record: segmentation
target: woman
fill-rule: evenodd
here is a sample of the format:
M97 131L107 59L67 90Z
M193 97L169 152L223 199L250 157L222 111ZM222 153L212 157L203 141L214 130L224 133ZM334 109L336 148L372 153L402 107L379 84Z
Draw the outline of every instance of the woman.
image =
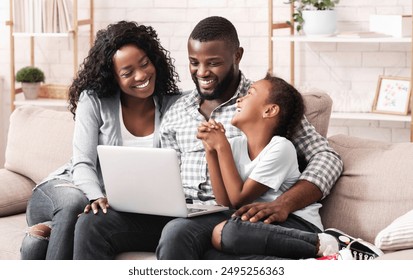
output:
M50 175L35 188L27 209L28 232L23 241L21 249L22 259L72 259L73 249L74 230L78 215L83 211L97 213L100 208L105 213L110 205L104 193L104 187L97 154L97 145L113 145L159 147L158 128L163 114L174 100L180 96L177 84L179 80L168 51L161 46L154 28L132 22L120 21L98 32L93 46L90 50L69 90L69 108L75 119L73 146L73 156L70 162Z

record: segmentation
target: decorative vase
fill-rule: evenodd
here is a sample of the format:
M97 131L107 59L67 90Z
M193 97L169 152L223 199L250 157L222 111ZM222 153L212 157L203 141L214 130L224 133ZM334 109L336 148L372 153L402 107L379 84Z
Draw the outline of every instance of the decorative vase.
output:
M337 23L337 14L335 10L306 10L302 12L302 16L304 21L303 28L305 35L312 36L329 36L333 35L336 31Z
M22 90L24 94L25 98L30 100L37 99L40 91L41 82L35 83L27 83L23 82L22 85Z

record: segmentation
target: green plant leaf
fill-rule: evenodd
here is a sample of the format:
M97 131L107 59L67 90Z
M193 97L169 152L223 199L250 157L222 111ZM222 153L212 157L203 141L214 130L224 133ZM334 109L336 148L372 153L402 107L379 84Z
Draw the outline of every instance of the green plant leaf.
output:
M19 82L33 83L40 82L44 82L45 80L45 76L43 71L36 67L32 66L28 66L21 68L16 74L16 81Z

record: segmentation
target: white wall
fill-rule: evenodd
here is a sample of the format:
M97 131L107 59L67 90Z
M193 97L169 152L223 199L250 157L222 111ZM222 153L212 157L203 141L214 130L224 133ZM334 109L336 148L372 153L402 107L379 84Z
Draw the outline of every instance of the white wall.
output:
M95 30L106 27L107 24L121 20L134 20L144 24L150 24L157 30L164 47L170 51L182 81L181 88L192 88L192 83L188 73L186 43L189 33L198 21L210 15L221 15L232 21L238 30L242 46L246 49L240 68L251 80L263 77L268 68L267 57L268 51L267 0L176 0L172 1L158 0L95 0ZM297 44L297 67L296 86L303 90L313 88L321 89L329 93L335 102L334 109L350 111L352 110L363 111L369 110L376 89L377 79L380 74L403 76L410 76L410 44L316 44ZM412 0L341 0L337 8L339 19L339 31L368 29L368 18L370 14L411 14ZM59 82L70 83L73 70L71 52L73 45L68 38L36 40L36 64L45 70L47 82ZM398 142L409 141L409 123L354 121L348 122L332 120L330 133L343 133L352 135ZM5 161L3 157L10 105L8 96L10 87L9 58L9 29L5 25L5 21L9 19L8 10L9 1L2 0L0 6L0 76L4 77L3 93L1 97L0 152L0 165ZM288 80L288 43L276 44L275 73ZM28 64L27 40L16 38L16 56L17 68ZM274 0L274 12L283 21L288 18L289 5L284 4L285 0ZM82 31L81 46L80 62L87 53L87 36ZM88 1L79 1L81 17L86 14ZM353 108L346 107L342 100L358 100L353 103Z

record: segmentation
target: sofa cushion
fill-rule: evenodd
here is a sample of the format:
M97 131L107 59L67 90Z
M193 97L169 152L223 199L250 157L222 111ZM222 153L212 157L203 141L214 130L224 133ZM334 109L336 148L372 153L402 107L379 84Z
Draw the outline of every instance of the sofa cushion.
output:
M23 239L25 235L25 229L27 228L26 217L24 213L19 214L0 218L0 260L20 260L20 249Z
M375 259L376 260L413 260L413 249L408 249L410 250L403 250L392 252L387 252L383 255ZM405 279L398 275L397 279Z
M156 256L154 252L139 252L135 251L137 252L124 252L117 255L115 259L118 260L156 260Z
M378 233L375 240L375 245L379 248L383 250L390 250L392 251L406 249L413 249L413 210L412 210L399 217L395 220L388 226Z
M5 168L9 170L23 175L38 183L43 179L51 172L60 166L69 161L72 154L72 143L74 123L72 114L67 111L58 111L32 106L22 106L16 108L11 115L5 157Z
M27 202L32 193L32 189L34 186L34 182L26 177L19 175L6 169L0 169L0 179L1 177L0 186L0 217L11 215L24 212L26 208Z
M326 137L328 129L329 123L332 107L332 101L331 97L327 94L323 92L307 92L302 94L304 100L305 108L305 114L309 122L315 127L316 131L322 135L322 136Z
M323 206L320 212L325 227L335 227L355 237L359 237L373 244L377 234L394 220L413 208L413 189L412 185L413 179L413 143L388 143L342 135L336 135L328 139L330 144L341 156L344 164L344 171L329 195L323 202Z

